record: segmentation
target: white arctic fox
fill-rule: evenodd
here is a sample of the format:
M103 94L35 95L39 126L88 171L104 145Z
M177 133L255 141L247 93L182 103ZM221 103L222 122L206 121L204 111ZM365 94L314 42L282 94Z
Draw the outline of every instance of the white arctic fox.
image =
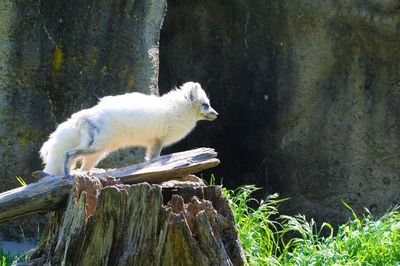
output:
M48 174L69 176L69 172L74 169L77 161L82 160L81 171L89 171L94 167L108 154L121 148L136 146L147 147L146 160L159 156L162 148L177 142L186 136L195 126L198 120L215 120L219 114L210 106L209 100L199 83L187 82L178 89L173 90L163 96L147 95L139 93L127 93L123 95L103 97L97 105L89 109L85 109L74 114L65 122L59 125L42 147L40 151L40 155L45 165L44 171Z

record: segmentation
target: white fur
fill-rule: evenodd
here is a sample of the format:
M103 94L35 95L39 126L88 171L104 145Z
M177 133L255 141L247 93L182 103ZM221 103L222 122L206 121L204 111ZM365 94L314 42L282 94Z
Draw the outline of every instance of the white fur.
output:
M67 121L60 124L43 145L40 151L40 155L45 165L44 172L54 175L60 175L74 168L77 161L82 159L81 171L89 171L103 158L109 153L125 147L139 146L147 148L147 159L158 156L162 147L168 146L184 138L195 127L197 120L214 120L218 114L209 106L209 101L199 83L187 82L179 89L175 89L160 97L153 95L147 95L139 93L131 93L115 96L109 96L102 98L96 106L75 113ZM69 163L68 153L74 157ZM66 170L63 164L68 164Z

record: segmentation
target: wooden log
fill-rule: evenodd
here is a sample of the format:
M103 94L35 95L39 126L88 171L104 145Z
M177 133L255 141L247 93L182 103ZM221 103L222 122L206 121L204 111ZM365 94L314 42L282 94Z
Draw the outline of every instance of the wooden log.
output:
M47 212L58 208L60 204L66 204L67 196L72 187L72 181L69 181L62 177L58 176L48 176L43 178L39 181L34 183L7 191L0 194L0 223L2 223L43 211Z
M172 179L181 177L213 167L219 164L219 160L216 158L217 154L213 149L207 148L201 148L192 150L160 156L149 161L126 167L99 173L94 173L92 175L103 182L121 182L130 184L143 182L154 183L161 183ZM46 176L39 181L28 185L4 192L0 194L0 223L2 223L39 212L47 212L57 209L59 205L66 202L68 192L72 187L72 181L69 181L62 176Z
M244 265L245 260L234 222L233 216L227 200L223 195L220 187L170 188L165 188L159 185L150 185L146 183L131 185L118 184L104 187L96 178L80 176L75 179L74 190L70 195L65 213L62 219L53 219L45 236L46 243L37 250L29 265L198 265Z
M130 184L134 184L142 182L147 182L151 184L158 184L170 180L171 178L182 177L199 172L203 170L217 166L221 162L216 158L217 154L214 149L208 148L200 148L192 150L164 155L145 162L122 168L109 171L103 174L96 175L98 178L111 177L120 179L123 183Z

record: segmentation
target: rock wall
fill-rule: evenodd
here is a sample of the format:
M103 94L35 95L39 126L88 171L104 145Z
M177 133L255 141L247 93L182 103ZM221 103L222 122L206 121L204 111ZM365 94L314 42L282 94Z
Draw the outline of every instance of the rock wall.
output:
M285 213L304 213L320 221L343 222L350 214L341 203L341 198L359 212L365 207L378 215L400 202L400 161L400 2L392 0L376 1L280 1L276 0L226 1L170 1L160 40L160 88L164 91L187 80L200 81L211 96L211 102L221 116L211 124L203 123L185 140L169 150L178 150L195 146L212 146L219 152L222 163L220 167L211 171L229 187L247 183L266 187L268 191L277 191L292 199L282 206Z
M210 94L212 103L221 115L214 123L201 123L189 137L165 152L201 146L215 147L219 151L222 165L212 172L226 185L231 187L246 183L266 187L268 191L276 191L292 199L282 207L285 212L306 214L324 221L337 222L345 220L349 214L341 204L341 198L359 211L365 206L375 213L383 213L389 206L399 203L400 171L400 127L400 79L398 75L400 68L400 27L399 2L394 0L316 1L245 0L187 1L169 0L167 16L161 33L160 56L160 86L163 92L178 84L191 80L199 81ZM14 175L26 176L41 167L37 152L48 134L72 113L95 104L98 97L130 91L157 93L157 39L165 8L165 1L99 1L87 3L80 1L19 1L0 0L0 126L1 190L17 187Z
M49 0L17 1L5 0L0 2L0 155L1 162L0 173L1 181L0 190L10 189L19 185L15 179L16 175L22 176L28 183L30 173L41 168L41 162L38 156L38 151L48 135L55 129L58 123L62 122L74 112L94 105L99 97L131 91L137 91L149 93L158 93L157 83L158 77L158 42L160 29L166 8L166 0L114 1L103 0L87 2L74 0L70 1L53 1ZM130 157L118 155L125 158Z

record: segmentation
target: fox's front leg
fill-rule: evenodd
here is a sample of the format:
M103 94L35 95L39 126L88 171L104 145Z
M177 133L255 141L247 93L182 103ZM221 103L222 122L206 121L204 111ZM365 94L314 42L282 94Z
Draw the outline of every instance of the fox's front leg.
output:
M153 158L160 156L161 151L163 147L161 141L157 139L157 140L154 141L153 145L147 147L146 156L145 155L145 160L148 161Z

